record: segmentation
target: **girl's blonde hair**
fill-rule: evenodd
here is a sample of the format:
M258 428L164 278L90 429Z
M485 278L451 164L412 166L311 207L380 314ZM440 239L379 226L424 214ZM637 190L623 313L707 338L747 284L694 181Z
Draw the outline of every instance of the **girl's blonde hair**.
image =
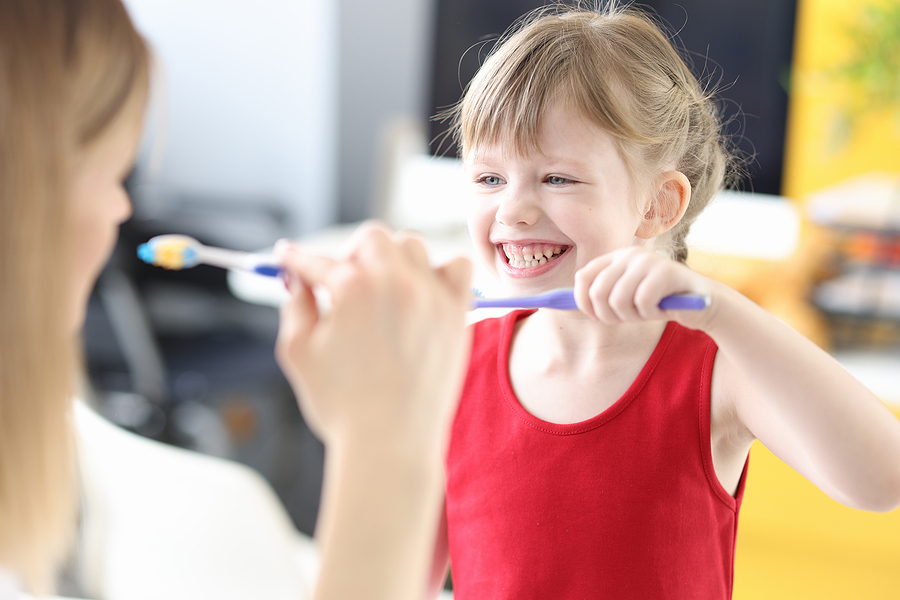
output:
M648 16L637 9L611 2L604 7L591 10L557 5L530 13L501 38L467 88L462 100L446 116L453 118L453 132L464 158L473 148L507 142L520 151L540 151L537 140L542 117L555 103L564 102L611 135L631 174L632 184L639 193L649 193L655 177L670 168L684 172L692 187L691 203L680 223L655 241L657 247L667 250L673 258L683 261L688 257L685 238L692 223L714 195L723 188L733 160L712 95L706 92L661 28Z
M73 331L68 263L71 247L68 200L73 165L80 153L97 141L124 115L139 119L149 89L149 52L119 0L3 0L0 4L0 565L20 576L35 593L51 590L56 567L66 554L74 527L77 491L71 424L71 404L80 370L77 331Z

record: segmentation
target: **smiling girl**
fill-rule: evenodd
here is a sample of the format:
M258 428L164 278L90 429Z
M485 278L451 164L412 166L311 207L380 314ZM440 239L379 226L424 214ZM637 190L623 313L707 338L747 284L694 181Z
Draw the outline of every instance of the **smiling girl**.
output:
M687 269L685 237L692 222L724 184L731 162L715 106L660 28L643 13L613 4L602 11L553 9L528 18L498 44L468 88L455 113L456 129L474 200L468 223L479 257L512 296L573 286L580 311L519 311L475 324L470 366L447 457L446 526L439 538L434 583L439 581L450 555L455 598L730 598L732 589L735 539L750 447L756 438L837 501L865 510L886 511L900 505L900 425L894 415L824 352L735 291ZM704 311L664 311L659 300L675 293L702 293L712 301Z

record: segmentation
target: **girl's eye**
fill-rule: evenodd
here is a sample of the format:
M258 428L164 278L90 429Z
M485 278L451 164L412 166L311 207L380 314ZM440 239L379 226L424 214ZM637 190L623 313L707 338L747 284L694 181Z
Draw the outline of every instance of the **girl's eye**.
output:
M487 186L497 186L502 183L502 179L495 175L484 175L479 177L475 182Z
M551 175L547 177L546 181L550 184L555 186L564 185L572 182L572 180L559 176Z

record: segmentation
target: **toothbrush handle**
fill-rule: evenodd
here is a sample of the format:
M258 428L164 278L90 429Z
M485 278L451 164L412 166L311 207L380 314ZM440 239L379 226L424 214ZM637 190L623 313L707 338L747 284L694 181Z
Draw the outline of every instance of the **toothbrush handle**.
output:
M572 289L560 289L537 295L514 298L477 298L473 300L472 309L485 308L552 308L564 310L577 310L577 306ZM676 294L665 297L661 300L659 307L664 310L704 310L709 304L709 297L696 294Z
M282 270L274 257L268 254L254 253L203 245L198 243L193 248L196 253L196 262L221 268L241 270L269 277L277 277L282 274Z
M250 269L250 271L260 275L271 277L277 277L281 275L283 271L278 265L259 264Z
M703 310L709 306L710 300L708 296L696 294L675 294L663 298L659 304L659 308L663 310Z
M572 289L559 289L536 295L508 298L474 298L472 305L472 309L485 308L554 308L564 310L577 310Z

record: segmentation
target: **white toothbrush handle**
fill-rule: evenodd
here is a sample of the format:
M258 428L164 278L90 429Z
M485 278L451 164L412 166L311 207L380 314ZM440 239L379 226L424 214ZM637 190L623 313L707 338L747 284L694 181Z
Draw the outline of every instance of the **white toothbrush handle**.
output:
M203 245L199 245L197 249L198 258L201 263L227 269L250 271L258 274L275 277L281 274L281 270L274 256L246 252Z

